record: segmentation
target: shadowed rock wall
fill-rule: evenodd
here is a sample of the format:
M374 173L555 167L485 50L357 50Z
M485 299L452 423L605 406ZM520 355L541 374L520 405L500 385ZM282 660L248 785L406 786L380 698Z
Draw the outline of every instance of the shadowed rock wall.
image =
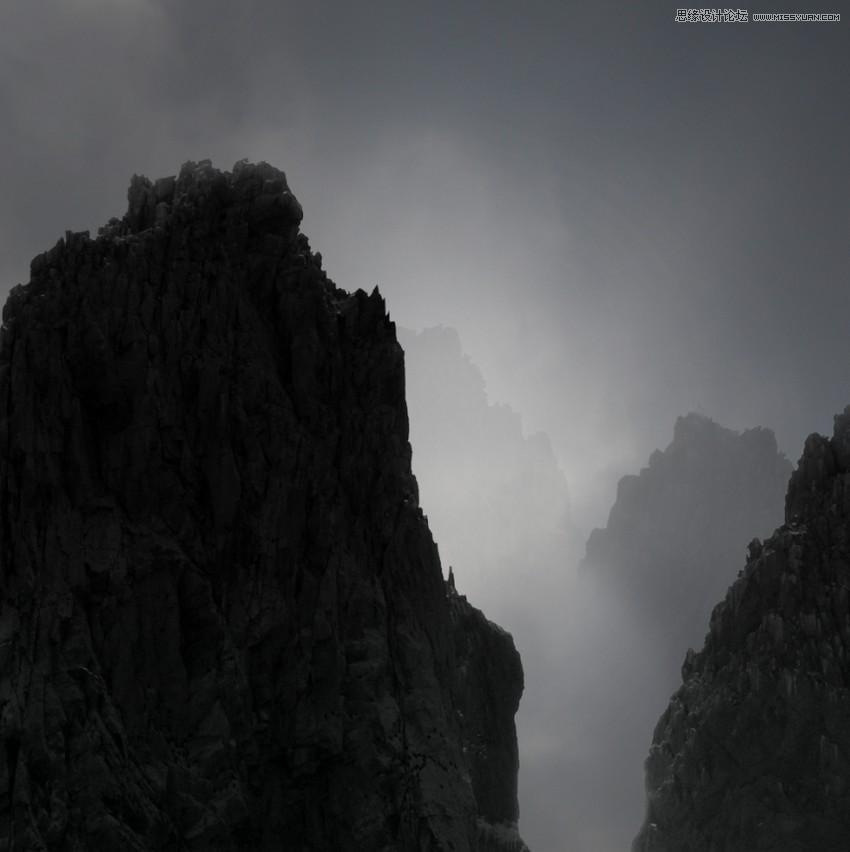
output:
M522 689L522 670L512 641L445 585L410 468L403 357L380 294L344 293L329 282L298 228L302 213L281 171L240 162L229 174L202 162L156 183L134 176L125 218L111 221L96 239L73 233L33 261L31 283L14 289L4 310L0 379L0 845L17 850L274 850L429 850L524 849L516 830L516 747L513 718Z

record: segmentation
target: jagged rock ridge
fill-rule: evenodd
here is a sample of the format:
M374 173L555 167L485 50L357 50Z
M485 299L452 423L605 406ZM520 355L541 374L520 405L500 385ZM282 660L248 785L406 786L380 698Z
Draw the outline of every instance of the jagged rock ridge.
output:
M364 850L518 850L514 715L522 689L522 670L512 640L446 586L410 468L402 353L380 294L345 293L330 283L300 230L301 210L282 173L265 164L238 163L229 174L205 162L185 164L176 178L131 181L128 215L107 225L97 238L71 233L33 263L31 283L14 289L4 310L0 368L0 779L0 844L22 850Z
M756 850L844 852L850 832L850 503L850 406L836 418L833 438L811 435L788 489L785 524L763 543L753 540L745 568L711 616L710 632L700 654L689 653L682 670L683 684L658 723L646 767L648 802L646 821L632 848L638 852L750 852Z

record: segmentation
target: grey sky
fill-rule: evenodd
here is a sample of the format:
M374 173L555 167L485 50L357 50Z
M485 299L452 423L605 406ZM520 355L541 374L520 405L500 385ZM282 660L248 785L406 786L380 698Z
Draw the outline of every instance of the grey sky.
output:
M0 290L26 279L31 256L52 246L66 229L94 229L124 212L130 174L173 175L184 160L208 158L225 169L244 156L283 167L305 211L304 229L339 287L381 288L394 319L408 328L451 325L486 379L491 400L511 404L529 432L545 431L570 484L574 521L583 528L604 524L619 476L640 469L654 448L666 445L675 417L699 406L729 428L769 425L793 461L809 431L831 431L831 416L850 402L850 54L849 19L836 23L676 23L674 3L449 2L148 0L34 0L0 7ZM850 12L838 0L757 0L748 12Z
M0 16L2 136L2 281L23 280L30 256L50 246L67 229L94 228L122 211L129 174L170 175L185 159L209 157L226 169L239 157L264 158L285 169L306 213L304 228L337 283L347 288L381 286L394 317L408 327L451 324L486 377L492 397L520 410L530 430L546 430L571 482L578 518L599 524L617 477L661 442L674 417L698 405L731 428L770 424L793 459L808 431L829 429L831 415L850 398L846 375L850 206L850 55L847 22L678 24L668 4L442 3L359 2L243 3L149 0L40 0L35 4L5 4ZM809 4L761 1L748 11L811 11Z

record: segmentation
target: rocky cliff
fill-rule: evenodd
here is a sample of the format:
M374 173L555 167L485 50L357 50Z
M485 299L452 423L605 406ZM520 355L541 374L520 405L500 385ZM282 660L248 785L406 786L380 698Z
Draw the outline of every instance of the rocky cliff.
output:
M126 217L111 221L96 238L71 233L33 263L31 283L14 289L4 309L0 372L0 847L29 850L523 850L517 831L515 712L522 689L522 669L511 639L446 585L411 474L402 353L380 294L345 293L330 283L300 230L301 210L282 173L267 165L237 164L229 174L204 163L184 165L176 179L133 178Z
M648 803L646 821L632 848L638 852L751 852L757 850L844 852L850 832L850 500L850 407L836 417L833 439L811 435L788 489L785 524L763 543L753 540L745 567L711 617L710 630L701 653L689 653L682 670L683 682L658 724L646 768Z

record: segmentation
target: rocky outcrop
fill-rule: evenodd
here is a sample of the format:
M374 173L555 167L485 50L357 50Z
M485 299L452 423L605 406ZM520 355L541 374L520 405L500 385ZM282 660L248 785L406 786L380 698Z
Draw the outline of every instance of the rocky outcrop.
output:
M511 640L445 584L411 471L402 354L379 293L344 293L329 281L299 228L301 210L282 173L265 164L238 163L230 174L204 163L184 165L177 177L154 182L134 176L126 217L109 222L97 238L71 233L33 263L31 283L14 289L4 310L0 372L0 846L22 850L392 850L504 850L525 848L517 834L516 751L513 718L522 688L522 670Z
M658 724L646 768L648 803L646 821L632 848L638 852L749 852L757 850L844 852L850 827L850 519L850 407L836 417L833 439L811 435L788 490L785 524L766 542L752 541L745 568L712 615L709 635L700 654L689 653L682 670L683 682Z

